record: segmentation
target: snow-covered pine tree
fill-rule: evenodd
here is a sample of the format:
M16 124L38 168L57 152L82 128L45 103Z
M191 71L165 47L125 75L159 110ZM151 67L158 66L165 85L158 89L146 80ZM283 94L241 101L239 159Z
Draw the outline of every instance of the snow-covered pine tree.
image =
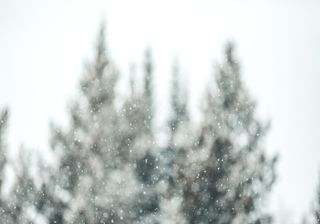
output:
M52 124L52 136L51 143L53 150L58 151L61 155L60 163L52 184L56 189L51 192L56 192L56 197L60 197L65 203L66 210L62 211L62 220L66 223L98 223L110 218L109 206L106 206L105 194L106 192L106 176L121 163L118 154L114 140L115 125L116 111L114 105L114 99L115 95L114 88L117 78L117 73L113 65L106 54L105 37L104 28L101 28L98 39L96 48L94 61L86 66L85 72L81 80L80 87L80 95L70 108L70 123L68 129L64 131L58 127Z
M183 87L178 64L176 61L173 67L171 85L171 97L170 101L171 105L171 115L169 119L169 139L168 146L166 152L168 155L165 156L165 162L167 163L169 178L169 183L174 184L172 175L175 175L174 164L176 162L177 154L180 152L184 145L188 143L188 134L190 134L188 131L190 127L188 125L190 121L189 118L189 114L187 108L187 90Z
M37 193L38 189L36 188L35 183L30 173L30 167L26 163L26 153L22 150L20 150L20 153L16 163L19 167L20 173L15 168L15 179L14 184L11 189L5 189L7 191L9 190L9 194L4 194L3 189L6 183L6 167L9 166L14 167L14 164L10 163L7 159L7 149L6 136L5 136L8 123L8 110L6 109L1 112L0 117L0 190L1 194L0 199L0 223L13 224L18 223L25 224L29 223L33 223L34 219L37 214L34 207L35 197Z
M47 218L39 211L38 206L42 192L42 188L39 188L39 185L44 184L40 174L35 180L35 175L32 175L31 170L37 166L40 168L40 161L35 162L38 155L34 152L28 151L25 148L21 147L17 156L13 164L9 164L14 168L15 182L12 188L10 193L7 197L7 202L10 208L16 211L19 211L15 218L15 223L24 224L39 223L43 223ZM39 175L43 170L37 170Z
M178 63L176 61L173 66L171 84L170 106L171 106L170 114L167 126L168 126L168 143L166 147L160 149L159 161L159 165L162 172L161 178L162 184L162 190L158 192L161 197L160 207L161 223L174 224L183 224L187 223L185 216L182 212L182 204L183 198L181 194L181 189L179 189L180 184L176 182L180 180L177 178L179 171L178 171L181 155L179 154L184 154L189 142L189 135L191 134L190 127L189 113L187 109L187 95L186 90L182 84Z
M141 169L141 161L146 161L146 157L153 146L151 125L152 119L152 90L151 86L152 74L152 65L148 55L146 65L145 90L143 94L139 96L134 92L125 102L119 111L115 106L116 96L115 89L118 74L106 53L104 30L102 27L98 40L95 57L93 63L88 65L81 82L81 94L71 106L71 121L68 129L64 131L56 126L52 126L52 148L61 154L60 164L56 174L49 185L54 186L55 190L48 190L55 193L55 197L60 197L60 201L66 207L61 211L61 215L53 210L56 217L63 223L85 223L89 224L108 223L155 223L153 214L158 208L156 195L152 193L150 186L142 181L147 178ZM53 223L57 222L53 217Z
M189 223L215 223L219 224L236 223L267 223L271 221L270 216L264 216L261 206L261 200L270 189L275 179L274 165L277 157L268 157L265 152L262 143L268 127L256 118L255 111L255 104L250 97L241 80L239 69L239 65L234 56L234 49L232 44L227 44L225 52L225 62L219 69L216 77L217 93L209 92L207 106L201 126L201 132L198 139L190 146L189 151L180 164L179 177L183 194L183 211Z
M123 194L123 203L126 207L118 205L118 209L120 208L127 215L121 219L120 223L156 223L158 218L157 214L159 210L159 199L154 188L159 179L159 175L157 171L157 160L154 151L156 145L154 140L153 127L154 112L153 103L153 90L152 86L153 80L153 64L150 51L148 49L145 54L143 91L137 91L135 77L131 77L130 86L130 95L124 102L117 117L117 128L115 140L119 145L118 149L122 154L124 159L121 164L127 168L121 177L123 181L120 187L128 187L123 193L130 193L131 197ZM110 197L114 197L116 202L119 197L115 192L110 191ZM131 182L128 182L128 172L131 176Z

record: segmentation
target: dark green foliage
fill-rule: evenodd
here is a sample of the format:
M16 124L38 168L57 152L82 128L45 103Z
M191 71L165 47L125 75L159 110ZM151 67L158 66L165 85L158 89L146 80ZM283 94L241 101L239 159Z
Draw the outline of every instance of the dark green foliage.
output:
M148 153L141 159L137 160L136 165L136 172L138 176L138 178L142 183L151 185L156 183L157 182L159 178L157 174L156 167L158 166L158 162L156 158L152 155L149 153Z

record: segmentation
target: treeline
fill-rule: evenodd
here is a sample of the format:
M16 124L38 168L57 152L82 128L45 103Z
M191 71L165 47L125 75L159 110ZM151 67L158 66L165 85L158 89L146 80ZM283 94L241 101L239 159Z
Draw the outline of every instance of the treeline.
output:
M224 53L224 62L218 66L215 75L202 99L206 106L202 110L203 118L196 128L189 112L188 99L185 94L187 90L182 86L178 69L173 70L170 97L170 119L162 126L167 128L165 145L157 140L158 133L153 127L156 111L154 91L154 66L150 52L145 53L143 88L139 88L134 77L130 83L129 95L119 107L115 106L119 99L115 91L115 86L121 76L106 51L104 29L100 29L93 61L85 67L85 71L79 83L79 97L71 102L68 128L62 128L58 125L51 123L51 149L58 159L58 167L49 167L40 159L36 165L39 170L38 178L34 178L30 169L30 155L20 154L15 166L7 158L8 149L5 136L8 120L8 111L4 110L0 118L0 187L3 192L6 181L7 166L15 167L15 181L8 194L2 194L0 201L0 223L98 224L109 223L128 223L203 224L207 223L222 224L237 223L260 224L273 223L273 217L266 211L263 201L271 189L276 177L275 168L277 156L266 156L263 140L268 130L268 124L257 119L255 111L256 105L248 93L241 79L239 64L234 55L234 46L230 43L226 45ZM320 205L315 214L319 224Z

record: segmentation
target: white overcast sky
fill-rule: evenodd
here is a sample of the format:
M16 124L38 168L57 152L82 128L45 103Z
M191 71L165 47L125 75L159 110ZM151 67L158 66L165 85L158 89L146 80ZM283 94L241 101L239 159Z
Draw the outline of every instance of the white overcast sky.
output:
M212 74L213 62L221 59L223 43L227 40L234 40L237 45L237 54L242 64L243 77L251 93L257 101L259 113L263 118L272 120L272 127L267 141L268 151L281 154L278 169L279 178L272 193L271 206L278 216L284 216L292 222L300 220L302 214L310 211L320 170L320 99L320 1L312 0L210 0L175 0L135 0L100 1L94 0L28 0L0 0L0 107L9 106L11 113L9 138L11 149L15 150L22 143L40 150L47 149L48 125L49 120L64 121L66 117L67 102L75 95L79 76L81 75L84 61L90 59L98 27L102 20L106 20L108 44L111 55L124 74L128 72L130 63L141 64L144 49L149 45L153 50L157 74L161 74L158 86L165 85L173 61L176 56L194 92L199 91L208 76Z

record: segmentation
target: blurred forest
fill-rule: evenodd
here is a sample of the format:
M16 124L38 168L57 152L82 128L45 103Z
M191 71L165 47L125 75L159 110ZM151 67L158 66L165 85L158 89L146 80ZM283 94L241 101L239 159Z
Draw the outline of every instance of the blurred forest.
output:
M216 69L203 97L202 118L200 123L194 124L190 111L187 94L188 90L182 84L179 65L173 67L170 94L170 118L162 126L167 130L165 143L159 141L157 131L154 127L156 109L154 91L154 65L150 49L145 54L142 89L138 84L136 78L132 76L128 85L129 97L121 101L114 88L121 77L106 48L104 27L102 27L97 38L94 57L91 63L87 64L79 84L79 96L70 102L69 123L66 128L56 124L50 124L51 134L50 149L57 159L57 166L48 166L43 158L21 149L15 162L7 158L9 147L6 143L6 133L8 125L8 110L4 109L0 116L0 187L2 191L0 202L0 223L9 224L13 223L84 224L122 223L204 224L208 223L221 224L265 224L274 222L273 216L268 211L264 202L269 193L276 178L277 155L271 156L266 154L263 142L269 128L269 123L261 121L256 116L256 103L250 96L241 78L240 69L232 42L225 45L224 60ZM309 223L320 223L320 192L315 199L314 214ZM8 186L8 168L14 171L14 182Z

